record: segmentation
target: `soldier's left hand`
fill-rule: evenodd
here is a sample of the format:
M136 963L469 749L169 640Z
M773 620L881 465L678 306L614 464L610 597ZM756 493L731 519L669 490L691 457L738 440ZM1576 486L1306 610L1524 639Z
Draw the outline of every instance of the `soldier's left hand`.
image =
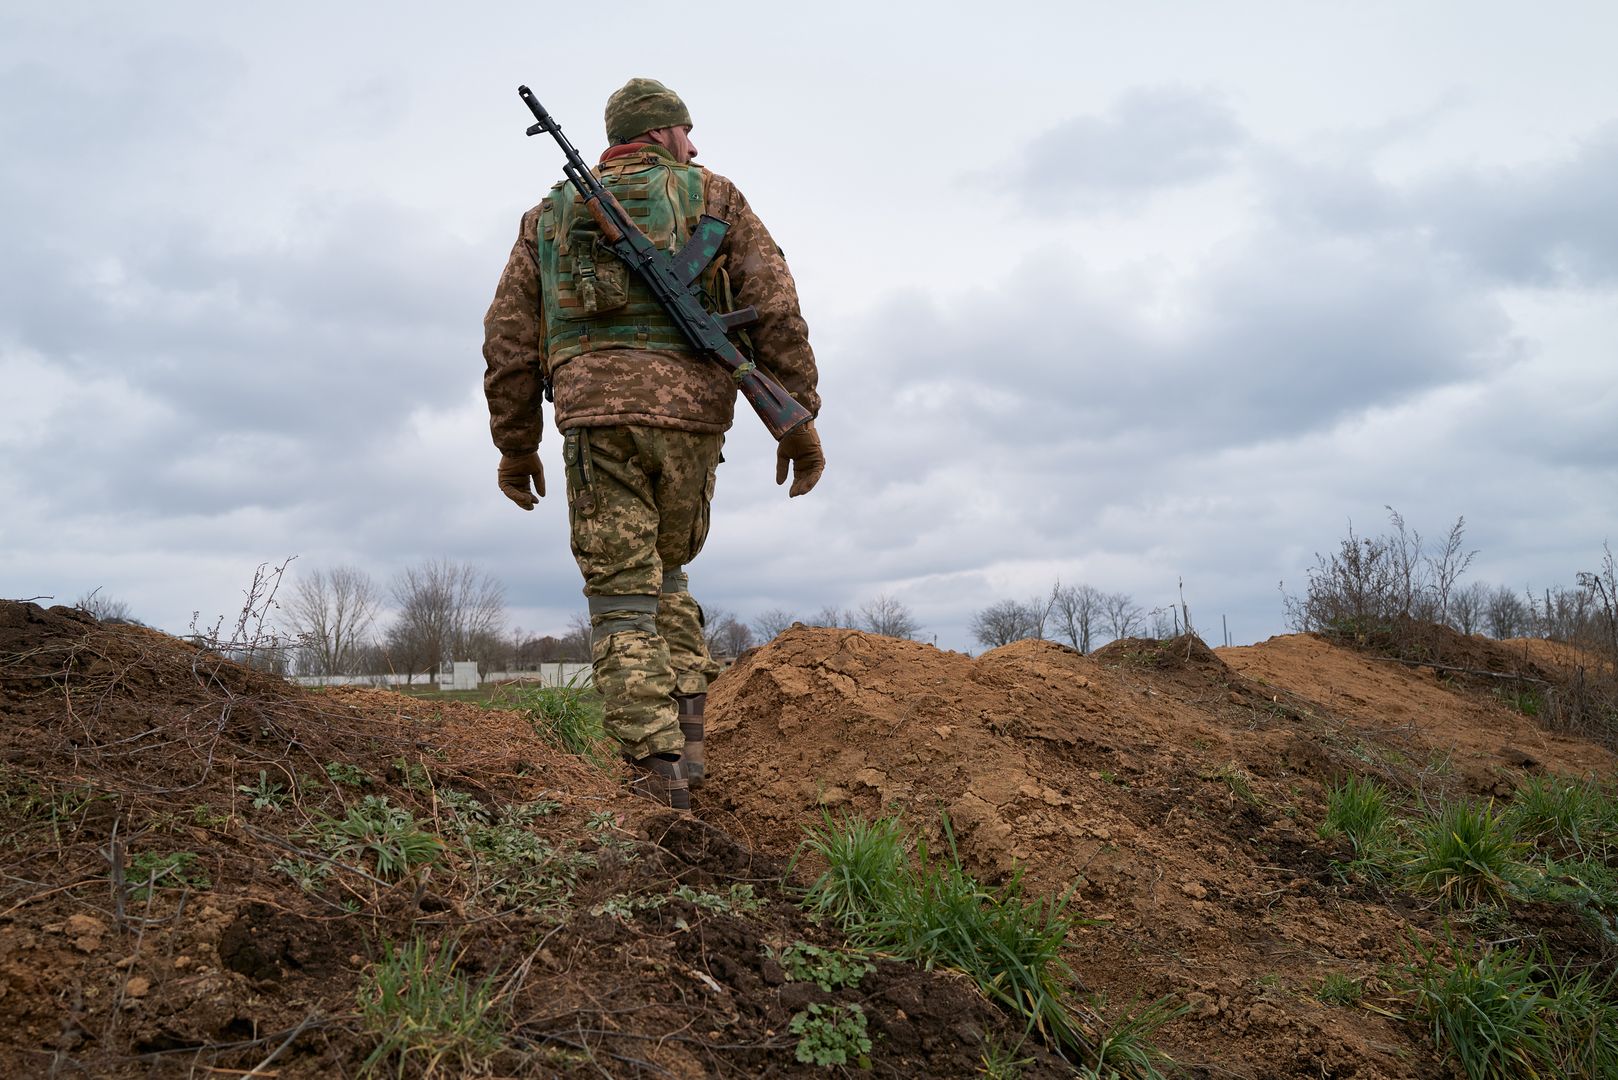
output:
M791 432L779 441L777 451L776 484L783 484L786 480L790 462L793 480L788 497L796 497L810 491L817 484L825 465L825 458L812 419Z
M536 504L535 496L542 497L546 494L542 465L537 450L522 454L503 454L498 467L499 490L524 510L532 510Z

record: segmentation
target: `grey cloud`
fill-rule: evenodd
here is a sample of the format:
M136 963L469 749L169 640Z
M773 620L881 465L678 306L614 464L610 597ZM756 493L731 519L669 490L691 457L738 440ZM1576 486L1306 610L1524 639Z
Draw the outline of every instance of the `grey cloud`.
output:
M1500 307L1422 246L1397 237L1375 247L1303 242L1270 232L1233 247L1200 272L1179 320L1165 327L1146 315L1102 304L1060 263L1035 262L1018 270L998 292L976 294L946 308L903 301L874 316L869 331L884 362L865 366L855 375L858 398L913 403L887 413L889 430L910 420L1033 455L1067 438L1104 443L1150 430L1157 446L1214 448L1298 434L1436 385L1478 377L1511 360L1517 347ZM907 455L919 466L929 458L922 452Z
M1309 161L1270 151L1261 156L1267 208L1285 226L1348 236L1396 232L1424 239L1485 280L1516 285L1547 286L1570 283L1605 287L1618 279L1618 213L1613 210L1612 192L1618 189L1618 123L1592 133L1563 158L1506 168L1456 170L1397 185L1381 180L1364 161Z
M1048 131L1030 146L1022 183L1022 195L1043 212L1078 212L1102 203L1137 200L1154 190L1197 182L1225 172L1248 137L1230 109L1210 94L1176 87L1136 90L1121 97L1106 114L1075 117Z

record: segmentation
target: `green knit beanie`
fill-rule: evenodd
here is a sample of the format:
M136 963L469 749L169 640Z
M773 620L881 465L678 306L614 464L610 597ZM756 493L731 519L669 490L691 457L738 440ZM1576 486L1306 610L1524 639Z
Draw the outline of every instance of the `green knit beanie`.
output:
M605 111L606 134L610 143L622 142L647 131L668 127L688 126L692 123L688 109L678 95L656 80L644 78L633 78L609 97Z

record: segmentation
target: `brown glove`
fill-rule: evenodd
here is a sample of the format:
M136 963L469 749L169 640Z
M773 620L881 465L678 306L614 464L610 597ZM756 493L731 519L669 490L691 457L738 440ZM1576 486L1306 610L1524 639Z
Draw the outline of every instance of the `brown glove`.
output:
M808 421L782 438L778 443L777 456L776 483L780 485L786 481L789 462L792 467L793 482L789 490L789 497L795 497L809 492L817 483L825 467L825 459L813 421Z
M542 465L537 450L521 454L503 453L498 468L499 490L524 510L532 510L536 504L535 492L540 498L546 494ZM530 477L533 485L532 493L530 489Z

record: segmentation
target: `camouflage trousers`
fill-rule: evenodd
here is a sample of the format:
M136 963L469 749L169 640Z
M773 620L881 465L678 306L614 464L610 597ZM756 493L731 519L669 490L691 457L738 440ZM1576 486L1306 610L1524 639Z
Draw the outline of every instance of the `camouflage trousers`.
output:
M690 594L684 567L700 552L708 534L711 502L723 436L640 426L573 428L563 435L572 550L584 578L591 618L593 678L605 700L604 725L629 757L680 752L684 744L673 695L701 694L720 669L707 652L700 608Z

